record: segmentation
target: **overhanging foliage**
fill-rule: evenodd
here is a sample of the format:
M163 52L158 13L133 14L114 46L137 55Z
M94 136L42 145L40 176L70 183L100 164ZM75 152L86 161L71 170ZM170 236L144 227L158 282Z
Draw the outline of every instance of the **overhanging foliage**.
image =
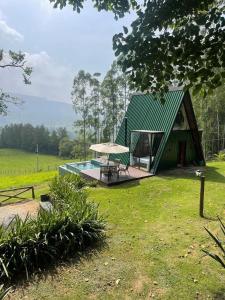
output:
M132 9L136 12L137 18L131 25L131 32L124 26L124 33L120 33L114 36L113 41L113 47L120 63L129 76L134 88L144 90L150 90L153 92L167 92L170 85L176 84L187 89L193 86L195 94L202 90L205 96L223 83L225 76L225 49L224 45L225 41L225 2L222 0L207 0L203 1L187 0L182 1L176 0L150 0L138 1L93 0L94 7L100 10L112 11L116 18L121 17ZM72 5L74 10L78 12L83 8L84 0L49 0L54 3L54 7L58 7L62 8L68 4Z

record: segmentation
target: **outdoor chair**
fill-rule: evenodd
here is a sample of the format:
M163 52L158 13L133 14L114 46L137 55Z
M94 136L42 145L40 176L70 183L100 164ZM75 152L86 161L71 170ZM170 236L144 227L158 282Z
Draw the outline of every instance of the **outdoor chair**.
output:
M117 175L117 178L119 178L119 172L117 167L115 166L106 165L104 166L100 166L100 180L102 177L102 175L109 177L108 178L109 181L110 179L113 175Z
M114 166L118 169L121 163L121 160L119 159L114 159L113 162L114 162Z
M109 179L112 175L108 166L100 166L100 179L102 178L102 174L103 175L108 177L108 181Z
M110 169L112 176L115 175L116 175L118 180L119 176L119 170L118 166L120 165L113 165L115 166L110 166Z
M124 173L129 175L129 164L125 164L127 165L121 165L123 166L119 167L118 171L120 172L118 173L124 172Z

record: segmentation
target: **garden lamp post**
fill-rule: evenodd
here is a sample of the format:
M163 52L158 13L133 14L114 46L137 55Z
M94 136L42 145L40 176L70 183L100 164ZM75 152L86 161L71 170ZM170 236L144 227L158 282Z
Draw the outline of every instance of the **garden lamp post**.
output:
M199 215L202 217L204 217L204 196L205 180L204 171L199 170L198 169L195 173L197 177L200 177L200 200L199 211Z

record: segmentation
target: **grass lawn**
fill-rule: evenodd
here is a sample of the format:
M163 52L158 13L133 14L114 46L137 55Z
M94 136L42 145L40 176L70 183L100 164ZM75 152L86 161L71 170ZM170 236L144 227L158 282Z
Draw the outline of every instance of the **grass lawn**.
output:
M206 226L216 233L219 228L218 222L213 220L218 215L225 217L225 163L214 162L208 164L206 176L205 205L205 211L207 218L198 217L199 199L199 179L192 174L179 171L170 171L154 177L110 188L102 188L91 189L89 197L100 204L100 211L104 214L108 224L108 240L105 248L89 257L84 258L78 262L74 261L60 265L57 270L46 273L40 278L36 277L29 283L22 286L18 286L11 299L58 299L63 300L86 299L191 299L225 299L225 273L219 265L209 258L203 256L201 249L209 247L215 250L204 228ZM47 190L47 183L42 183L39 187L42 192Z
M68 160L62 159L56 156L39 154L39 166L41 170L40 172L35 172L36 160L36 154L14 149L0 149L0 189L4 189L13 187L17 187L31 185L35 185L35 193L37 198L48 189L48 183L58 172L54 170L47 171L48 167L55 168L60 165L75 160ZM31 192L21 195L24 197L31 197ZM16 201L16 199L12 199L7 203ZM0 198L0 203L3 199L5 198Z
M56 156L39 154L39 163L40 171L36 173L36 154L14 149L0 149L0 189L1 189L31 185L35 186L37 197L45 186L45 190L48 186L47 182L53 178L58 172L56 170L57 166L61 165L67 162L74 161L76 160L68 160L62 159ZM30 197L30 193L24 196ZM15 202L14 198L11 202Z
M0 176L5 176L10 175L10 176L23 174L28 173L32 173L36 171L36 165L37 159L36 154L14 149L0 149ZM39 169L42 171L48 171L48 167L51 170L62 164L65 162L75 161L73 160L68 160L62 159L56 156L50 155L39 154L38 158L39 162Z

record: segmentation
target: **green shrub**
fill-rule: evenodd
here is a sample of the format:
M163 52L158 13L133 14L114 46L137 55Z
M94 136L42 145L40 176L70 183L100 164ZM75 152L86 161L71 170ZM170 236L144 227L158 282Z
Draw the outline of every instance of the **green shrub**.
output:
M78 177L74 183L71 178L62 177L58 177L53 180L50 190L50 195L53 200L53 208L51 212L40 211L36 219L28 217L23 221L17 216L6 229L0 226L0 279L2 280L15 278L19 273L24 272L28 278L31 273L41 268L45 268L48 264L53 263L60 259L63 259L70 255L73 255L103 240L105 236L104 229L105 225L103 220L98 214L98 206L94 203L88 201L87 196L87 191L81 188L81 181Z
M0 286L0 300L3 300L8 294L10 290L10 288L8 288L5 290L4 291L3 286L4 285Z
M220 150L218 154L214 154L214 159L218 161L225 161L225 152L223 149L221 152Z
M98 183L98 181L96 180L92 180L90 181L86 184L90 187L97 187Z

